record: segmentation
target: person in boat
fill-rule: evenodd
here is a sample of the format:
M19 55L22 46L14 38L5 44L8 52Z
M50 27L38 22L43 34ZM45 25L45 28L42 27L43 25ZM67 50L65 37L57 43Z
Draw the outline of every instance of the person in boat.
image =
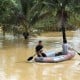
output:
M64 55L68 54L72 49L73 51L73 48L67 43L63 43L62 46L62 50L63 48L62 53Z
M47 57L45 53L44 53L42 49L40 51L40 56L43 57Z
M47 54L43 53L43 49L42 51L43 47L41 39L38 43L38 44L35 48L37 56L40 57L46 57L46 55Z
M62 46L62 50L63 48L62 54L66 55L67 54L70 47L69 47L68 43L63 43Z
M62 46L62 51L55 54L55 56L65 55L68 54L69 51L72 50L73 50L69 44L67 43L63 43Z

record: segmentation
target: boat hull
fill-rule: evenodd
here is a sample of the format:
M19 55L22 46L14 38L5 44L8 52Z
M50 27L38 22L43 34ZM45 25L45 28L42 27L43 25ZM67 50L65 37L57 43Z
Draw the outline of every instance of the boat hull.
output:
M54 56L50 56L51 54L46 57L36 57L34 60L37 62L42 62L49 63L53 63L60 62L72 59L75 55L76 54L72 51L70 51L65 55Z

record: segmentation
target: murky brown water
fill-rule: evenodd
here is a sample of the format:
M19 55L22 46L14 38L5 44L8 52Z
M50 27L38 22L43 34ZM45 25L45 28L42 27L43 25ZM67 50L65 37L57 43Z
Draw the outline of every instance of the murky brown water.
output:
M9 38L4 40L2 39L0 39L0 80L80 80L80 56L76 54L76 56L71 60L63 62L57 63L44 63L28 62L26 60L27 58L34 54L34 50L35 44L36 44L38 40L43 40L44 45L46 49L48 49L53 48L54 50L57 49L59 50L61 47L62 38L60 37L39 37L35 38L30 38L30 40L29 41L25 41L22 39L18 39L14 40ZM77 32L74 32L74 37L70 37L68 38L68 42L78 51L80 51L79 48L80 50L80 37L79 33L80 33L79 31L75 31Z

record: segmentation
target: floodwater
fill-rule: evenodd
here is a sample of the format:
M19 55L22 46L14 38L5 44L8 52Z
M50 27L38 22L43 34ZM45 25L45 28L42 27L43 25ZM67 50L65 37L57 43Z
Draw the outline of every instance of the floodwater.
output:
M58 63L37 63L33 61L29 62L27 62L27 58L33 55L34 54L35 54L34 50L35 44L36 44L38 40L42 40L46 51L48 49L53 49L57 51L61 50L62 37L42 37L30 38L30 39L26 41L22 39L15 39L11 36L8 36L4 39L0 38L0 80L80 80L80 57L76 52L76 56L71 60ZM73 37L69 37L67 38L69 43L73 48L79 52L80 52L80 31L78 30L74 32L74 36Z

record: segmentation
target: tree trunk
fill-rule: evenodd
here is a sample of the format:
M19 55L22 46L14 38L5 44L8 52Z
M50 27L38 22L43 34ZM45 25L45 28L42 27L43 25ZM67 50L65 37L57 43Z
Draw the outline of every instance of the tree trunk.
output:
M65 22L66 24L65 18L63 13L64 11L62 8L62 21L61 26L62 30L63 42L63 43L67 43L66 33L65 28Z
M24 29L25 29L23 33L22 33L25 40L27 40L28 39L30 34L29 33L30 25L26 23L25 19L22 23L24 27Z
M29 35L29 33L27 32L23 32L23 35L25 40L28 39Z
M25 26L25 31L23 32L23 36L25 40L29 38L29 32L27 26Z
M5 27L4 26L6 25L3 25L2 28L3 33L3 37L5 37Z
M62 33L63 39L63 43L67 43L66 33L64 24L60 25L62 26Z

